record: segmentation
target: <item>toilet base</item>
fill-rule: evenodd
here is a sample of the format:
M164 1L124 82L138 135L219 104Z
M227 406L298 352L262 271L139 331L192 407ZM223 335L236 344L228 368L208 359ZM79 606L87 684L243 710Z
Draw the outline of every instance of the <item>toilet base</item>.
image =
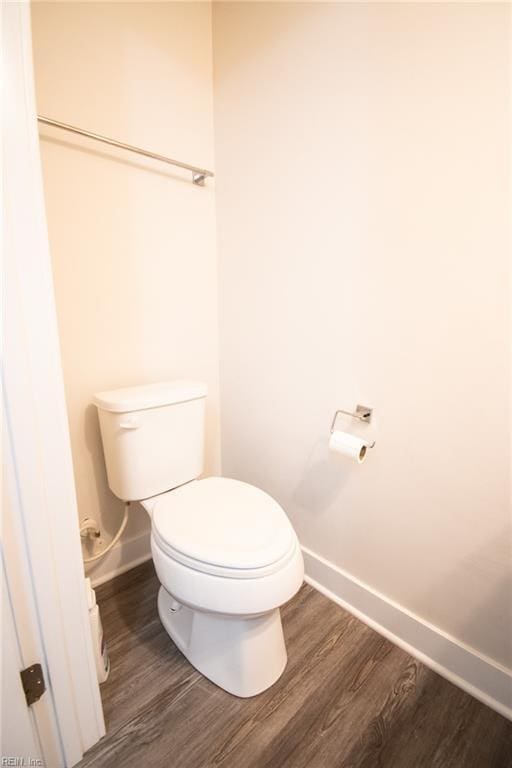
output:
M255 617L247 617L200 612L178 604L161 585L158 596L158 609L160 618L165 629L179 649L196 669L217 685L232 694L241 697L249 697L261 693L278 680L286 666L287 658L279 608Z

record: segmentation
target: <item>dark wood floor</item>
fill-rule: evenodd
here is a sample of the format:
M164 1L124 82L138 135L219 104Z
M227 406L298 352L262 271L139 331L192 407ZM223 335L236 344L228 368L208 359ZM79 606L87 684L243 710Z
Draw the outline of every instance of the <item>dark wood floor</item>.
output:
M282 611L289 658L283 677L268 691L252 699L233 698L197 673L175 647L160 624L156 608L157 582L151 562L145 564L97 589L112 665L110 679L101 687L108 735L88 752L79 766L119 766L123 768L204 768L216 766L223 768L393 768L506 768L512 767L512 724L431 671L307 585Z

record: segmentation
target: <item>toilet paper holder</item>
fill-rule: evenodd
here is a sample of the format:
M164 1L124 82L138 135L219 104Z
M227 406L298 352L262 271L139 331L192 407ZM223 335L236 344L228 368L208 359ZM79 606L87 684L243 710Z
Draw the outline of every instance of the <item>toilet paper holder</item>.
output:
M359 420L366 423L371 423L373 408L358 404L354 413L352 412L341 409L336 410L330 426L330 434L334 432L337 419L340 414L342 414ZM373 448L375 445L375 441L366 443L368 448Z

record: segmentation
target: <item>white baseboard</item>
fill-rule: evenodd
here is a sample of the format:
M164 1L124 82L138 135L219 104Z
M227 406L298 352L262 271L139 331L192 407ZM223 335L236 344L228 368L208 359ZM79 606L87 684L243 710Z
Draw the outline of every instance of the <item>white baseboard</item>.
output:
M86 575L90 577L92 586L96 587L133 568L141 563L151 559L150 540L150 531L145 531L134 536L126 540L122 539L113 547L111 551L102 558L86 567Z
M352 576L307 548L303 547L306 576L306 582L433 670L507 718L512 720L512 671L503 667L434 626L423 620L356 579Z

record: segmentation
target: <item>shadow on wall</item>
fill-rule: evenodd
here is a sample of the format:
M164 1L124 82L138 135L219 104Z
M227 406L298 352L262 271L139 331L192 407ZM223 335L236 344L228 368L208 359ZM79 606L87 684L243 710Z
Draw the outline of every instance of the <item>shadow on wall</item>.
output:
M301 475L301 481L295 489L292 496L293 501L299 506L309 512L322 513L334 503L350 476L351 464L346 472L329 448L328 440L324 438L319 438L313 447L308 457L305 468Z
M180 182L186 184L191 184L190 172L184 169L181 173L172 170L167 166L162 171L162 162L148 158L144 160L142 156L136 158L134 154L127 150L117 149L113 148L109 151L105 149L97 149L80 144L80 139L59 139L50 135L41 134L41 139L48 143L67 148L74 151L78 151L88 155L107 160L115 164L127 166L154 174L165 178L169 178L176 182ZM155 151L151 148L146 148L150 151Z
M251 74L259 61L271 60L271 52L282 47L283 39L291 39L294 28L309 27L318 22L321 14L332 13L332 3L303 3L291 2L288 9L284 3L276 4L276 8L269 14L270 3L263 3L260 9L257 3L231 2L214 3L212 17L214 32L220 39L227 29L231 29L233 35L229 45L223 49L223 57L229 57L229 66L217 67L215 75L218 84L224 81L232 72L238 74L242 68L248 68ZM237 25L242 23L250 13L250 34L240 34ZM301 48L297 55L304 55Z
M458 644L488 659L490 663L512 671L512 575L503 575L504 564L512 562L512 548L510 530L504 527L500 533L480 542L478 547L466 551L446 564L444 577L429 583L421 579L422 587L410 595L407 604L414 606L410 614L406 604L378 591L378 585L361 582L339 565L343 578L351 582L340 596L386 628L400 636L401 622L405 622L403 629L406 636L409 630L405 625L418 620L431 623L439 639L431 648L437 660L449 669L453 668L453 648L447 648L442 627L450 627L444 631ZM305 463L301 478L292 495L293 503L317 518L334 505L353 474L354 464L330 452L327 439L318 437ZM455 614L447 615L446 599L447 589L456 604ZM399 610L399 617L394 610L382 612L382 600ZM400 572L401 564L395 562L392 567ZM368 592L376 596L376 600L369 598ZM476 603L474 594L482 595ZM402 575L407 578L407 567ZM485 653L482 648L490 649Z
M109 489L105 465L97 410L96 406L90 404L84 411L84 437L86 446L89 453L96 487L101 520L109 539L113 538L121 522L124 511L124 504ZM108 515L104 513L108 510Z
M447 581L457 580L460 585L459 606L459 615L454 627L445 633L438 625L432 624L433 629L427 654L443 667L463 681L468 679L468 665L472 667L471 683L486 694L491 692L491 697L512 711L512 635L510 631L512 624L512 581L510 576L494 580L477 604L472 601L471 612L464 611L465 600L464 595L471 594L475 573L474 563L478 563L476 571L484 579L492 569L495 559L496 545L510 540L509 533L504 529L503 538L495 537L476 550L461 559L446 578L431 585L430 590L418 596L414 616L428 616L436 604L443 604ZM485 646L494 650L493 656L480 649ZM472 656L460 655L460 649L468 653ZM408 615L404 613L404 620L408 622ZM396 629L390 628L398 635Z
M500 663L489 659L491 663L500 664L512 675L512 575L509 568L508 576L493 580L475 609L460 622L456 630L456 637L476 638L480 635L492 636L492 644L499 652ZM512 550L509 530L503 529L502 533L484 542L478 549L468 553L457 562L447 578L456 580L460 585L460 601L464 605L464 596L473 593L473 586L476 580L480 591L482 582L490 581L489 575L502 570L501 562L512 562ZM429 592L418 597L419 613L428 611L433 602L442 601L446 588L446 578L434 584ZM509 690L509 706L512 707L512 679ZM475 644L469 647L478 649Z

